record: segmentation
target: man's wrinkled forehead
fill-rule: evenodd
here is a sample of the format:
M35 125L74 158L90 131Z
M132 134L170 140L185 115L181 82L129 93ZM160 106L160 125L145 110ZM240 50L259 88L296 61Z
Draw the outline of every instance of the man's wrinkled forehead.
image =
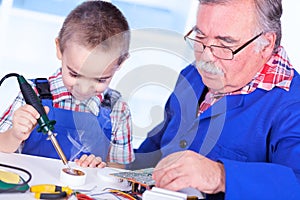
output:
M242 2L233 0L236 3L230 4L201 4L198 9L197 16L197 22L196 24L198 29L205 35L216 36L216 35L225 36L234 36L247 34L253 32L253 30L257 29L257 23L256 14L254 11L253 5L250 0L246 0Z
M237 0L199 0L199 3L202 4L226 4L231 3Z

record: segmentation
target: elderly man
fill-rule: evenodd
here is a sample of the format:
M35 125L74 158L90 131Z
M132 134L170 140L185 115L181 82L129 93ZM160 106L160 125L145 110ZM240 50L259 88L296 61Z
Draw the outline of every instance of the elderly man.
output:
M178 190L188 187L192 187L207 194L207 199L300 199L300 76L293 68L284 49L280 44L281 38L281 26L282 4L280 0L200 0L197 17L197 23L185 37L194 49L196 61L181 72L174 91L169 98L166 104L164 121L149 133L148 137L136 152L138 158L135 164L143 164L139 167L153 166L159 161L154 170L153 177L156 182L156 186L172 190ZM146 161L141 161L140 157L146 157Z

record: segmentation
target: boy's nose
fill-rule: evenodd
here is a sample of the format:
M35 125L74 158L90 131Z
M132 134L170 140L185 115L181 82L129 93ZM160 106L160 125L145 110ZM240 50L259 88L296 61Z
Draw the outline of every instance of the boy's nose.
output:
M94 88L94 85L92 84L88 81L83 81L85 82L82 82L78 84L77 83L77 88L78 88L81 94L87 94L93 92Z

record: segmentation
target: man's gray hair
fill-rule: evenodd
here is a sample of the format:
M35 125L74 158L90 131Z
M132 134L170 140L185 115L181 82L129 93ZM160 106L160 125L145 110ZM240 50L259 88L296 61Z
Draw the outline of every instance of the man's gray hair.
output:
M267 32L273 32L276 34L276 38L275 45L273 52L277 52L279 46L280 46L282 34L281 27L282 5L282 0L253 0L254 5L256 9L256 13L258 25L260 29L266 33ZM200 4L221 4L225 5L229 3L231 3L235 1L241 1L239 0L199 0Z

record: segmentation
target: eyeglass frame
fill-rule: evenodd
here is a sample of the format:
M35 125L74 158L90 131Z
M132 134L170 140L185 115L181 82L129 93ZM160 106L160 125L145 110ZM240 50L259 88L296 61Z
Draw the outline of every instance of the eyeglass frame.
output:
M259 37L264 33L263 31L246 42L235 50L230 49L232 48L226 47L215 45L206 45L202 42L198 40L188 37L193 31L197 31L197 27L195 25L184 37L184 39L187 43L187 38L195 42L202 44L203 48L203 51L200 53L203 53L207 46L211 51L211 52L216 58L224 60L233 60L235 54L236 54L246 47L255 40ZM232 53L232 58L229 59L225 58L221 58L217 56L213 53L212 49L210 48L214 47L226 49L230 50Z

